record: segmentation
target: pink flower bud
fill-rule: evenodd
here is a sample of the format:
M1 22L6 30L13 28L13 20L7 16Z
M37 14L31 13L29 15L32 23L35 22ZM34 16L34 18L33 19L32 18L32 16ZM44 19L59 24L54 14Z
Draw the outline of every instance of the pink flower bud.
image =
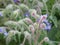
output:
M47 17L47 13L46 15L41 15L39 21L38 22L40 23L44 21Z
M37 11L34 9L30 9L29 11L32 17L36 18Z
M43 29L45 29L46 25L47 24L42 23L41 25L40 23L40 28Z

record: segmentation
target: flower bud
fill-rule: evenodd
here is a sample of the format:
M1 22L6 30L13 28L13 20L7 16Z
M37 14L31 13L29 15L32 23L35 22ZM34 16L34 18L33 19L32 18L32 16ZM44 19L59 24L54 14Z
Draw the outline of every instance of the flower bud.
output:
M13 11L13 15L18 15L20 11L18 8L17 10Z
M38 24L36 23L33 24L35 28L36 30L38 28Z
M48 42L49 40L48 36L47 38L46 36L44 39L45 42Z
M37 11L34 9L30 9L29 11L31 16L35 18L36 18Z
M23 20L23 21L29 24L33 24L32 20L30 18L26 18L24 19Z
M4 25L10 25L10 24L14 25L18 23L14 21L8 21L4 23L6 24Z
M6 6L6 9L13 9L13 5L11 4L10 4Z
M44 6L44 4L42 2L38 2L38 4L41 10Z
M28 11L29 10L28 6L24 4L20 4L20 8L24 11Z
M43 22L45 19L46 21L47 15L48 14L44 15L41 15L39 21L39 23Z
M16 30L10 30L9 33L9 35L14 35L18 33L18 31Z
M32 33L36 32L35 31L35 29L33 25L29 25L29 28Z
M20 24L24 24L23 19L21 20L20 20L16 23Z
M8 21L3 24L7 26L8 26L8 27L13 29L14 27L14 30L16 26L17 28L18 24L19 23L12 21Z
M31 34L27 31L24 32L25 38L30 39L31 39Z
M43 29L45 29L46 25L47 24L42 23L41 25L40 23L40 28Z

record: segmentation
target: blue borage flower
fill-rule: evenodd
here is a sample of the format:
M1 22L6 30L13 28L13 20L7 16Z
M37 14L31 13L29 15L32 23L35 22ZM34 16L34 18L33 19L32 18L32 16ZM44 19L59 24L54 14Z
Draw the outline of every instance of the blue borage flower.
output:
M7 36L9 34L6 32L4 32L4 35Z
M2 32L1 28L0 30L0 34Z
M24 14L25 17L29 17L30 16L29 12L27 12Z
M16 3L18 3L20 1L18 0L12 0Z
M47 26L51 24L47 21L49 20L44 20L43 23L45 23Z
M51 29L51 25L48 21L47 19L48 15L49 14L44 14L46 15L41 15L40 18L37 19L37 21L38 23L41 19L42 22L40 23L45 23L46 25L44 29L45 30L50 30Z
M49 20L45 20L42 22L46 24L45 30L50 30L51 28L51 24L47 21Z
M3 16L3 14L4 13L0 12L0 16Z
M51 29L51 25L47 26L46 25L45 30L47 30L49 31Z
M5 31L4 27L0 27L0 33L3 33Z
M5 27L0 27L0 33L3 33L6 37L8 34Z

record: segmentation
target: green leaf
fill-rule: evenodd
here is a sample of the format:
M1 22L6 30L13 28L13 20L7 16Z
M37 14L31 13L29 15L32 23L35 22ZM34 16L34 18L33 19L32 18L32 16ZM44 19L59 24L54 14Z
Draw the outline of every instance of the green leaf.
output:
M55 26L56 28L57 26L57 18L56 17L51 15L49 18L51 19Z

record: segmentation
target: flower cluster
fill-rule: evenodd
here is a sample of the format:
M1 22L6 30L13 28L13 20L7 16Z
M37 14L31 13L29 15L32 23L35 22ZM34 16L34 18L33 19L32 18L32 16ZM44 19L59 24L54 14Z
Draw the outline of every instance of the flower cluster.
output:
M40 28L46 30L50 30L51 29L51 25L47 19L48 15L47 14L45 15L41 15L39 19L37 20L40 25Z
M9 41L11 41L14 38L14 40L18 40L16 39L16 33L19 40L20 41L20 37L22 37L21 34L24 34L24 38L22 43L25 43L25 40L28 39L28 41L32 39L34 41L34 43L36 43L41 33L42 34L43 31L45 35L45 32L44 31L47 30L47 31L51 30L51 25L49 21L47 18L48 17L48 14L45 14L45 15L39 15L39 14L37 14L37 11L35 9L29 9L28 6L26 6L26 5L22 4L19 5L19 6L16 6L16 5L13 6L13 5L10 4L10 5L7 6L6 8L8 11L10 9L12 10L11 17L10 14L9 15L10 17L8 17L10 20L7 21L6 20L4 24L6 26L9 28L8 30L10 30L7 32L5 27L0 27L0 33L4 34L6 36L8 37L6 39L9 44ZM45 41L47 41L47 42L50 41L48 37L45 37L43 40ZM19 0L13 0L16 3L19 2ZM0 12L0 16L3 16L2 12ZM14 8L14 6L16 6L16 7ZM12 9L13 7L14 9ZM17 19L16 21L15 19ZM8 8L10 8L8 9ZM23 12L21 13L21 12ZM16 18L14 19L14 18ZM10 11L11 12L11 11ZM19 43L20 43L20 42ZM36 45L36 44L35 44Z
M51 24L47 21L49 20L45 20L42 22L46 24L45 30L50 30L51 28Z

